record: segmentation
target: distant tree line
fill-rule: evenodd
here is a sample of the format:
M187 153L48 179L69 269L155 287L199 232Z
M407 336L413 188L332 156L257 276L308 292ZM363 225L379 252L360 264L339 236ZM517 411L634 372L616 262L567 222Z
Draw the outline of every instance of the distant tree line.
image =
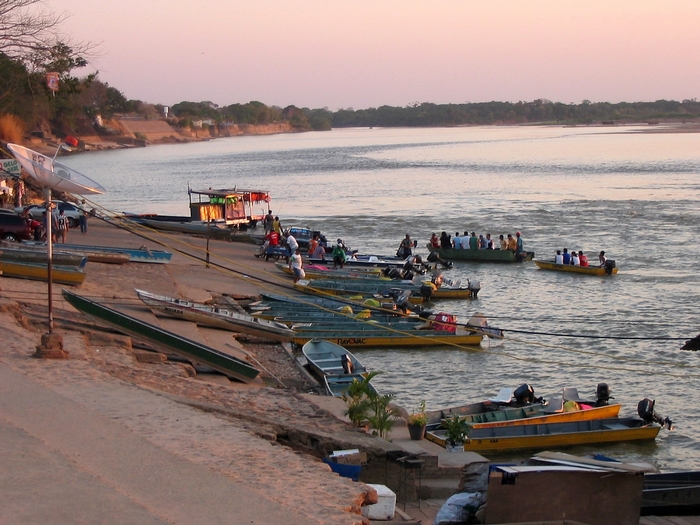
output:
M145 118L164 118L164 105L127 99L119 90L99 80L96 73L83 77L74 76L74 72L88 65L88 60L96 47L90 43L72 42L61 33L60 26L67 16L40 9L43 0L0 0L0 122L12 122L13 136L21 135L23 131L49 131L60 136L71 134L107 133L112 130L100 127L98 116L107 119L119 114L139 116ZM211 102L180 102L170 108L169 121L176 126L192 127L198 122L207 120L216 125L237 124L262 125L285 121L298 130L328 130L334 127L409 126L415 127L542 123L584 124L598 122L629 122L696 119L700 117L700 103L696 100L619 103L594 103L586 100L579 104L566 104L539 99L531 102L494 102L454 104L414 104L403 107L384 106L359 110L343 109L333 112L325 108L320 109L268 106L258 101L221 107ZM58 91L47 82L47 73L58 79ZM0 138L8 138L0 124Z

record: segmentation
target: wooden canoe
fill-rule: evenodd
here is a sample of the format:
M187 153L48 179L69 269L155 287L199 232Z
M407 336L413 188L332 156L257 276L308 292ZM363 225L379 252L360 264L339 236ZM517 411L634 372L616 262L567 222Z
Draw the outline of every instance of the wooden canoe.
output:
M248 383L254 380L259 374L259 370L240 359L219 351L137 319L66 290L62 290L63 296L73 307L99 323L115 329L120 332L135 338L169 350L192 361L203 364L239 381Z
M0 271L3 277L18 278L48 282L48 267L47 263L35 263L1 260L0 258ZM86 275L82 270L73 266L52 265L52 282L75 286L82 284L85 279Z
M613 418L584 421L472 429L464 446L464 451L487 452L505 452L519 450L549 448L628 441L655 440L661 427L655 424L648 424L638 418ZM445 446L446 440L446 430L426 432L426 438Z
M351 268L337 269L327 268L323 266L310 265L303 268L307 279L346 279L369 278L381 278L382 274L382 270L378 268L363 268L357 269ZM288 264L279 261L274 264L280 271L290 276L294 275ZM390 281L388 278L384 280Z
M531 261L535 255L534 252L521 252L525 254L518 257L514 251L510 250L478 249L479 250L465 249L451 249L435 248L429 245L428 246L429 251L435 253L444 260L473 262L496 263L514 263Z
M479 346L484 336L473 332L455 333L435 331L415 331L414 333L398 332L387 329L381 329L373 331L344 330L340 331L329 329L325 331L302 331L304 327L299 327L294 336L294 343L302 345L313 339L324 339L345 347L404 347L452 345L461 346Z
M0 250L0 260L7 261L12 261L22 263L47 264L47 249L37 250L29 248L14 248L2 247ZM73 267L77 269L83 269L89 260L83 255L57 250L52 251L52 264L58 266Z
M90 262L96 262L118 264L122 264L128 262L134 262L164 264L169 263L172 257L172 253L163 250L151 249L145 247L137 248L129 248L86 245L70 244L59 244L55 247L61 250L85 254ZM25 241L24 244L28 246L42 247L47 244L33 241Z
M597 266L578 266L561 264L557 264L552 262L535 260L535 263L540 269L567 272L585 275L604 276L609 275L605 268ZM612 268L612 274L618 274L618 268Z
M169 316L194 322L202 325L239 332L267 339L284 342L291 342L295 333L286 326L276 322L258 318L246 314L195 302L158 295L136 289L139 298L150 307Z

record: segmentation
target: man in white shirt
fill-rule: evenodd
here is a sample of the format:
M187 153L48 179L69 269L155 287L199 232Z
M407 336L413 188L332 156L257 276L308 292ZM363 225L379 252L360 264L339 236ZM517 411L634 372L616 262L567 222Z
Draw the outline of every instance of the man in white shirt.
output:
M298 250L299 246L297 241L294 236L290 233L286 240L286 241L288 248L288 253L290 257Z
M561 252L561 250L557 250L555 257L555 264L563 264L563 256Z
M297 248L290 258L289 264L289 268L293 271L294 275L295 283L304 278L306 274L302 268L302 257L297 246Z

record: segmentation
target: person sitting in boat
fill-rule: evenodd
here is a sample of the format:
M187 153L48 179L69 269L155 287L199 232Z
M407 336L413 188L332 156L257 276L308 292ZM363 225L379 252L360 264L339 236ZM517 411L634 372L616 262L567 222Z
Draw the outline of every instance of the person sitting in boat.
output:
M500 236L499 234L499 249L504 250L508 249L507 248L507 242L504 237L505 236L501 234Z
M507 234L507 249L516 252L517 250L517 243L516 239L511 235L513 234Z
M585 267L589 266L589 262L587 256L581 251L579 251L579 256L580 266L584 266Z
M429 241L431 249L432 248L440 248L440 241L435 232L434 234L434 231L431 235L430 241Z
M469 249L475 250L479 248L479 242L478 237L477 237L475 232L471 232L471 235L469 239Z
M318 243L311 256L312 258L317 259L325 260L326 246L326 242L322 240L321 239Z
M580 266L580 261L577 250L576 252L574 249L571 253L571 264L575 266Z
M319 237L315 232L312 238L309 242L309 246L307 252L308 256L312 256L319 242Z
M479 249L486 249L487 247L487 242L485 236L482 234L480 234L479 237Z
M486 249L494 249L494 241L492 238L490 233L487 233L485 238L486 240Z
M440 241L440 245L441 249L451 249L452 247L451 239L449 235L444 231L441 234Z
M346 261L346 254L345 250L342 245L343 244L337 243L332 252L332 256L334 264L333 268L343 268Z
M519 252L524 252L524 246L523 239L520 231L516 232L516 251Z
M607 258L604 251L601 251L599 254L599 263L600 267L604 267L606 266Z
M462 239L459 235L459 232L455 232L455 234L452 240L452 244L454 249L461 249L462 247Z
M557 250L554 260L555 264L564 264L563 261L563 256L561 252L561 250Z
M462 236L462 249L469 249L469 240L470 236L468 231L464 231L463 235Z
M405 237L401 242L397 252L397 256L403 259L408 259L412 255L412 251L414 244L408 232Z
M567 248L564 248L563 251L563 264L571 264L571 256L569 253Z

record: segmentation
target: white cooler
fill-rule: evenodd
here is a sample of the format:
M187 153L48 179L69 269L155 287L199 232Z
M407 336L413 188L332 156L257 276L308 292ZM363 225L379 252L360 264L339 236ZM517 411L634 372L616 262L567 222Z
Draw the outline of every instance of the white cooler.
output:
M384 485L376 484L366 484L375 489L378 495L378 503L361 507L363 516L371 520L389 520L393 519L395 513L396 495L394 492Z

